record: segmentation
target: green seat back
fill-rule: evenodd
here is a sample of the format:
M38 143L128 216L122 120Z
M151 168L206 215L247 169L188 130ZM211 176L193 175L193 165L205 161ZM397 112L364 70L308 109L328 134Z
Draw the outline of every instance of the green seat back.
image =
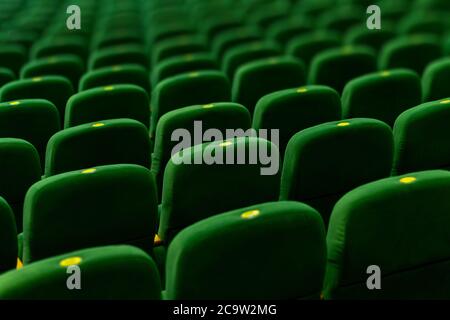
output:
M257 41L244 44L238 45L231 48L226 52L222 61L222 69L229 78L233 79L237 69L246 63L258 60L264 58L274 57L279 56L281 52L279 47L274 43L270 42Z
M74 90L69 80L60 76L46 76L42 77L38 77L30 79L25 79L13 81L3 86L0 90L0 102L8 102L25 99L44 99L50 101L57 108L59 115L60 123L64 123L64 117L67 100L74 94Z
M264 129L280 129L279 148L282 156L291 137L298 132L306 128L326 122L339 120L341 117L341 104L339 95L334 89L323 86L306 86L293 89L288 89L275 92L262 97L257 103L254 114L252 127L257 130Z
M73 54L79 57L84 61L85 61L88 55L88 46L86 40L81 36L77 37L71 36L73 37L61 37L55 38L51 37L45 38L39 41L34 44L31 50L31 57L34 59L54 56L59 55Z
M309 81L310 84L318 84L330 86L341 93L347 82L359 76L376 71L376 59L373 50L367 47L359 47L345 46L345 47L330 49L323 51L315 56L310 66Z
M214 70L218 68L217 64L210 54L200 53L195 54L187 54L166 59L162 62L158 63L152 71L152 85L155 87L161 81L173 76L179 75L179 74L197 71Z
M7 300L142 300L161 300L161 288L158 271L154 260L140 249L131 246L121 245L115 245L81 250L63 254L30 264L21 269L8 272L0 277L0 299ZM68 278L76 275L76 266L79 270L79 282L81 289L69 289L68 284L73 285L77 282Z
M309 206L295 202L271 202L231 211L201 221L181 231L170 244L167 255L166 280L166 299L221 299L280 299L319 298L322 287L326 260L325 231L319 214Z
M377 120L360 118L327 123L308 128L294 135L288 144L285 155L281 181L280 200L291 200L300 201L310 205L319 211L327 224L332 209L337 200L345 193L360 185L389 176L392 167L393 151L393 138L391 129L385 124Z
M432 61L441 57L442 53L441 45L438 38L431 36L413 35L394 39L388 42L383 48L380 54L378 63L380 69L407 68L414 70L420 75L421 75L426 66Z
M139 86L147 92L150 92L150 81L146 70L143 66L134 64L124 64L113 66L105 67L90 71L83 75L80 81L79 91L83 91L97 87L124 84L131 84Z
M395 37L395 32L388 28L383 28L383 24L381 29L369 29L365 26L356 26L350 29L347 33L345 37L345 43L349 45L360 46L366 46L371 48L377 52L380 51L384 44L391 40Z
M234 47L253 41L261 40L263 36L261 31L258 27L250 25L251 26L238 27L219 33L214 39L212 45L212 52L214 57L218 60L222 60L225 53Z
M286 50L287 54L302 60L308 66L309 66L314 57L319 53L325 50L341 46L341 37L337 33L330 31L313 31L315 32L306 33L292 39L288 44Z
M450 58L444 58L435 61L429 64L425 70L422 79L423 92L424 96L424 101L432 101L450 97Z
M414 71L406 69L395 69L364 75L356 78L347 83L343 91L342 100L343 114L343 118L355 118L362 117L378 119L386 123L392 127L397 117L404 111L421 103L422 99L421 88L421 81L418 75Z
M84 71L84 64L80 57L73 55L60 55L56 56L46 57L33 60L23 66L21 70L21 78L23 79L36 77L50 75L57 75L65 77L70 80L74 88L78 88L78 83Z
M230 85L228 80L220 71L201 71L197 72L185 73L162 80L156 87L152 95L152 100L151 104L152 108L151 127L150 132L153 138L159 118L170 111L183 107L201 104L206 104L230 101Z
M78 125L97 121L118 118L129 118L139 121L148 127L150 122L150 104L147 92L139 86L124 84L122 85L113 85L90 89L76 94L71 97L67 103L67 107L64 127L67 128Z
M51 136L57 132L60 128L58 111L52 103L46 100L38 99L30 99L28 100L22 100L0 103L0 137L7 138L9 137L22 139L31 143L37 150L40 158L40 162L44 165L46 147L47 143Z
M0 48L0 67L7 68L11 70L18 76L21 68L25 63L27 59L27 54L25 49L21 45L13 44L2 44Z
M450 169L450 148L448 147L450 139L450 128L448 124L447 118L450 114L450 98L438 101L428 102L406 111L400 115L395 123L394 130L395 152L394 165L393 170L394 174L400 174L422 170L437 169Z
M181 108L167 113L161 117L157 125L155 145L152 156L152 171L156 178L160 198L161 198L164 170L171 156L179 142L174 140L177 129L186 130L194 137L196 130L195 122L197 121L197 125L201 126L203 133L210 129L218 129L225 137L227 129L240 129L247 130L251 125L251 119L248 110L243 106L233 103L216 103L212 104L202 105ZM199 144L195 141L190 141L194 144ZM203 142L199 141L200 145Z
M136 64L148 68L149 64L149 58L148 58L144 47L140 45L133 44L129 45L119 45L111 47L104 48L96 51L92 53L89 59L89 64L88 66L89 70L98 69L104 67L108 67L116 65L125 64Z
M291 57L273 57L250 62L240 66L235 75L233 80L232 95L233 101L241 104L248 108L252 114L259 99L265 95L276 91L300 86L305 84L305 66L301 61Z
M147 168L135 165L122 164L99 167L65 173L44 179L32 186L27 192L24 206L23 261L25 265L35 261L75 250L97 246L115 244L131 244L141 248L148 253L152 253L153 242L157 211L156 188L153 176Z
M328 259L324 290L325 299L450 299L450 279L448 275L450 252L448 244L450 238L449 219L450 173L443 171L429 171L410 174L406 176L392 177L361 186L345 195L336 205L332 214L327 236ZM369 266L379 266L381 290L369 290L367 286L368 281L373 284L373 280L368 279L373 273L367 272Z
M198 221L216 214L254 204L276 200L279 188L279 175L274 162L269 165L264 165L258 162L256 158L256 150L266 150L273 161L278 161L278 151L275 145L266 140L253 137L242 137L223 141L219 141L184 149L171 158L165 169L162 197L161 217L158 235L168 244L180 230ZM217 163L209 164L211 154L218 158ZM226 161L227 157L234 160L234 164L230 164L231 160Z
M35 148L25 140L13 138L0 138L0 165L2 169L0 176L0 197L4 198L8 203L13 211L18 231L22 231L23 204L27 190L36 182L41 179L41 167L38 154Z
M198 36L181 36L167 39L159 42L154 47L152 51L152 65L154 66L158 63L168 58L191 53L206 53L208 50L204 39Z
M147 128L141 123L137 121L129 119L115 119L76 126L60 131L53 136L48 143L47 148L45 168L45 176L48 177L57 174L96 166L114 164L135 164L150 168L150 142Z

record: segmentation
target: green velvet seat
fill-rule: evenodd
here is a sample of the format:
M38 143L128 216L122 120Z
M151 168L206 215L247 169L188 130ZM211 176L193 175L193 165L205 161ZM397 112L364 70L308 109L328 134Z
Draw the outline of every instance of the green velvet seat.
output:
M438 36L442 36L448 29L448 22L446 19L446 15L442 13L425 12L415 12L411 14L406 16L400 21L398 25L398 29L399 33L406 34L429 34Z
M141 123L135 120L129 119L115 119L76 126L63 130L55 134L48 142L46 155L45 172L46 177L75 170L103 165L116 164L135 164L150 168L150 142L147 128Z
M88 66L89 70L100 69L98 68L107 67L123 64L136 64L148 68L150 62L145 49L142 45L130 44L132 45L121 45L113 46L101 49L93 52L90 57Z
M442 58L434 61L427 66L423 74L422 81L423 93L424 97L424 101L432 101L445 98L450 97L450 58Z
M16 79L16 78L13 72L9 69L0 67L0 90L2 86Z
M267 37L284 48L291 40L302 35L310 32L313 30L312 26L312 22L307 18L303 16L292 16L290 18L275 22L271 24L267 31Z
M331 9L323 12L319 17L317 23L318 28L322 29L335 31L340 33L344 33L354 26L359 25L365 22L365 16L364 11L359 10L355 7L348 7L342 6L334 10Z
M442 55L442 49L439 39L433 36L412 35L394 39L388 42L383 48L380 54L378 63L380 69L407 68L414 70L421 75L423 71L428 64Z
M21 68L25 63L27 59L27 54L25 48L19 45L15 44L2 44L0 47L0 68L7 68L11 70L18 76Z
M245 23L241 17L240 17L238 12L234 12L233 14L227 13L222 13L214 15L210 15L208 19L203 20L199 26L199 30L201 34L206 38L207 43L212 43L213 39L222 32L239 27L243 27Z
M172 157L165 168L163 186L161 215L158 235L167 245L180 230L198 221L226 211L264 202L277 200L279 186L279 176L277 168L278 151L275 145L265 140L252 137L242 137L223 141L218 141L184 149ZM272 159L272 163L264 165L256 160L256 149L267 151L268 156ZM210 159L212 154L214 154L214 159ZM217 158L217 163L212 162Z
M152 258L140 249L130 246L120 245L85 249L63 254L30 264L21 269L8 272L0 276L0 299L5 300L134 300L161 300L161 288L158 271ZM76 275L76 266L80 273L80 289L69 289L67 285L75 285L76 281L68 278Z
M295 57L304 61L307 66L309 66L314 57L319 53L325 50L341 46L341 37L336 33L332 31L314 31L312 32L303 34L299 36L292 39L287 45L286 49L286 53L291 56Z
M57 55L63 55L70 54L75 55L85 61L88 55L88 48L87 41L81 36L63 37L61 36L56 38L54 37L48 37L43 39L39 41L34 44L31 50L31 57L34 59L54 56Z
M253 113L258 100L265 95L279 90L297 87L305 84L306 78L305 66L301 61L291 57L274 57L270 58L261 59L241 65L237 70L233 79L232 96L233 101L241 104L245 106Z
M320 124L325 122L334 121L341 119L341 103L339 95L334 89L324 86L307 86L279 91L263 96L257 103L254 114L252 127L257 130L265 129L267 130L276 129L280 130L279 147L282 156L291 137L298 132L306 128Z
M15 269L17 263L18 249L17 238L16 223L14 218L14 214L12 210L6 201L0 196L0 237L1 241L0 250L0 274L6 271Z
M404 111L421 103L422 99L421 81L418 75L414 71L407 69L393 69L369 74L358 77L348 82L343 91L342 98L343 118L355 118L362 117L378 119L386 123L392 127L397 117Z
M448 147L450 139L450 128L447 120L450 114L450 99L437 100L439 101L428 102L406 111L399 116L395 123L394 130L395 152L393 174L402 174L416 171L434 169L450 169L450 148Z
M393 136L390 127L378 120L360 118L326 123L303 130L292 137L288 144L285 155L281 181L280 200L291 200L300 201L310 205L319 211L327 225L333 207L337 200L347 192L360 185L389 176L392 168L393 150Z
M100 49L118 45L128 45L139 44L137 45L143 44L143 39L140 33L133 28L121 28L116 30L113 32L108 31L110 30L105 30L98 33L97 32L97 36L93 39L93 43L92 47L95 49Z
M232 103L215 103L210 104L186 107L171 111L162 116L159 121L156 130L156 134L155 145L152 156L152 166L151 170L157 181L159 198L161 196L164 170L171 157L172 153L178 142L171 140L176 129L181 129L187 130L193 138L195 134L195 122L201 122L201 127L204 132L209 129L218 129L225 137L227 129L232 130L242 129L245 131L250 128L251 124L250 114L246 108L238 104ZM197 144L194 140L190 142Z
M95 70L90 71L84 74L80 81L79 91L82 91L98 87L122 84L133 84L142 87L145 91L150 92L150 82L147 70L143 66L135 64L124 64L122 65L118 65L100 68Z
M272 42L262 41L256 41L248 43L239 45L229 49L225 54L222 61L222 69L229 78L233 79L237 69L246 63L254 61L265 58L280 56L281 52L279 46Z
M177 37L168 39L161 41L156 45L152 48L152 65L154 66L158 63L168 58L186 54L199 53L206 53L208 50L204 39L198 36L181 36Z
M17 138L25 140L29 142L35 147L39 154L40 162L44 165L46 145L51 136L60 129L59 116L58 111L52 103L46 100L36 99L31 99L27 100L22 100L0 103L0 137L5 138Z
M103 120L118 118L129 118L139 121L149 128L150 120L150 102L147 92L139 86L128 84L121 84L95 88L80 92L72 96L68 101L64 127L67 128L82 124Z
M149 30L149 34L148 39L149 45L152 46L167 39L180 37L185 36L189 37L195 34L196 28L188 23L179 21L177 22L167 22L163 24L153 26L153 29Z
M360 46L367 46L371 48L377 52L379 52L384 45L395 37L395 32L389 28L384 28L382 23L382 29L376 29L372 30L367 28L367 26L357 26L350 29L346 34L345 39L345 43L349 45Z
M63 55L40 58L31 61L23 66L21 70L21 79L50 75L57 75L65 77L70 80L74 88L78 88L78 82L84 71L84 65L82 60L78 56L69 54L71 55Z
M210 54L206 53L199 53L195 54L187 54L166 59L157 64L152 71L152 84L155 88L159 82L168 78L174 76L181 74L195 71L212 70L218 69L217 62L212 58Z
M37 77L30 79L25 79L13 81L3 86L0 90L0 102L11 102L16 100L29 99L44 99L49 101L54 104L58 111L59 115L60 123L63 123L67 100L74 94L74 90L70 81L66 78L59 76L46 76L42 77Z
M361 186L345 195L336 205L332 214L327 236L328 261L324 289L325 299L450 299L450 279L448 275L450 254L448 243L450 232L448 228L450 205L448 200L450 193L450 173L443 171L414 172L406 176L392 177ZM367 272L369 266L379 266L381 289L368 290L367 283L373 284L374 280L368 279L374 272Z
M212 46L211 50L214 57L219 61L223 59L223 57L227 51L237 46L250 42L261 40L263 37L262 31L257 26L249 26L232 28L232 29L224 31L220 33L213 39Z
M159 118L167 112L183 107L201 104L206 104L230 101L230 85L228 80L222 72L216 71L193 71L195 72L185 73L168 78L162 81L156 86L152 95L152 100L151 104L152 108L150 134L153 139L154 135Z
M141 166L123 164L97 167L57 175L42 180L31 187L26 194L24 209L23 260L25 265L32 262L67 252L91 247L114 244L130 244L138 247L150 254L152 250L157 212L156 187L153 177L149 170Z
M325 230L319 214L309 206L295 202L272 202L235 210L203 220L181 231L169 246L167 257L166 278L166 298L175 300L198 299L218 300L229 299L237 300L246 299L319 299L325 272L326 255Z
M415 4L415 9L422 10L445 11L443 12L450 10L450 3L445 0L417 0Z
M248 22L257 26L264 30L266 30L272 25L280 21L288 20L289 12L289 4L283 1L265 1L267 2L254 3L254 7L249 11L248 16Z
M18 232L22 231L23 204L26 192L34 183L40 180L41 176L41 167L38 153L34 147L28 142L22 139L10 138L0 138L0 164L3 169L0 175L0 196L6 200L10 206L14 214Z
M341 93L347 82L359 76L376 71L377 68L375 55L372 49L362 46L346 46L338 48L329 49L317 54L311 63L308 80L310 84L318 84L330 86Z

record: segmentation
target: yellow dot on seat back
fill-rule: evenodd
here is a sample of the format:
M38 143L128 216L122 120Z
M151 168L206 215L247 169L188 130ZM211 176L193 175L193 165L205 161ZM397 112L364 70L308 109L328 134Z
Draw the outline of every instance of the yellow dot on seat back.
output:
M220 147L225 147L229 146L233 144L231 141L226 141L219 144Z
M121 67L119 66L113 66L112 69L114 71L120 71L121 69Z
M349 54L353 52L353 47L351 46L346 46L342 48L342 53L345 54Z
M191 72L191 74L190 72L188 76L192 78L194 77L198 77L199 75L199 73L197 72Z
M191 61L193 59L193 55L192 54L188 54L185 56L185 60L187 61Z
M349 126L351 124L348 122L341 122L336 125L339 127Z
M390 72L388 71L383 71L383 73L382 71L380 75L383 77L387 77L390 76Z
M14 102L10 102L9 105L14 106L18 105L21 103L18 101L12 101Z
M49 64L50 63L54 63L58 61L59 60L55 57L52 57L48 59Z
M305 87L302 87L296 90L298 91L296 92L300 93L304 93L308 91L309 90Z
M260 215L260 211L258 210L250 210L252 211L248 211L241 214L241 218L246 219L252 219Z
M104 91L110 91L114 90L114 86L106 86L105 88L104 86Z
M81 257L72 257L70 258L64 259L60 261L59 265L62 267L67 267L73 265L79 265L81 263L82 259Z
M450 103L450 99L448 99L440 101L440 104L449 104Z
M414 177L403 177L405 178L401 178L399 181L404 184L409 184L415 182L417 179Z
M105 125L104 123L96 123L91 126L93 127L101 127Z
M36 77L32 78L32 80L33 82L37 82L42 81L42 77Z
M90 168L92 169L87 169L82 171L81 173L84 174L90 174L96 172L96 169L94 168Z
M213 108L214 106L214 104L207 104L202 106L204 107L202 108L208 109L209 108Z

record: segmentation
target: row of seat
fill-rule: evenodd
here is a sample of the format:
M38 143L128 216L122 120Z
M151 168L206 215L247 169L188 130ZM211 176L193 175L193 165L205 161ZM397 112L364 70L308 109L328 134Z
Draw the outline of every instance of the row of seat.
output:
M85 123L113 118L127 117L137 120L150 127L150 135L155 138L157 122L165 113L186 106L216 102L236 101L248 108L254 119L255 126L260 127L272 119L266 119L269 108L275 108L275 94L269 94L282 89L294 88L303 82L295 80L296 63L287 58L263 60L246 65L243 70L251 69L240 82L239 89L233 90L234 99L229 98L231 94L227 79L217 71L204 71L178 75L161 82L152 94L151 122L150 118L149 97L143 89L132 85L113 85L95 88L75 94L71 88L68 80L58 76L48 76L8 83L0 91L0 101L7 102L24 99L46 99L54 104L60 116L60 121L66 128ZM344 118L369 117L381 120L392 126L398 115L407 109L426 101L447 98L450 94L447 84L450 74L450 58L435 61L425 72L422 85L417 73L406 69L396 69L373 73L354 78L345 86L342 96L342 110L336 110ZM48 115L52 127L59 127L53 116ZM336 72L333 77L337 80L345 72ZM42 146L37 146L42 155ZM124 78L120 82L131 82ZM277 112L282 113L277 104ZM349 60L354 64L353 58Z
M31 194L39 208L53 217L53 222L41 225L42 231L30 229L25 235L24 256L31 261L51 256L0 276L0 299L153 299L274 299L318 299L321 295L326 299L367 298L412 299L423 298L448 299L450 282L448 276L450 252L448 246L450 175L448 171L427 171L379 180L362 186L346 194L337 204L333 211L327 237L323 222L316 210L302 203L285 201L259 204L223 213L196 223L180 232L168 247L165 274L165 286L161 285L157 266L154 259L140 249L120 244L131 243L147 250L150 246L149 231L150 210L143 204L126 199L132 207L125 212L121 203L125 196L117 190L137 185L148 184L152 176L143 168L131 166L108 166L85 174L72 173L71 191L77 192L71 198L80 197L81 185L87 188L69 214L60 200L56 207L47 207L43 201L50 190L50 186L32 187ZM78 282L83 290L68 290L64 283L69 283L66 270L75 265L82 271ZM372 265L378 268L382 290L371 290L367 283ZM2 199L0 214L3 228L9 225L13 229L12 214L6 203ZM72 217L69 228L58 217L62 211ZM2 264L11 267L15 259L15 252L11 251ZM1 232L4 239L16 243L11 232ZM90 188L97 184L110 185L107 189ZM97 216L102 212L109 212L109 218ZM81 225L81 216L91 220ZM77 231L83 227L83 236ZM100 247L78 250L82 247Z
M82 29L69 31L65 25L67 1L60 4L53 0L29 1L0 5L0 15L12 23L0 24L0 116L1 129L0 148L5 191L0 190L3 236L1 272L15 268L17 256L25 268L0 275L0 298L144 298L149 299L260 298L318 298L322 291L325 298L448 298L446 207L448 172L415 172L428 169L448 168L446 115L448 103L449 59L436 60L450 51L445 39L448 28L444 13L404 15L410 7L445 11L445 0L402 1L401 5L381 0L383 30L366 30L364 7L354 1L308 0L299 1L219 0L213 3L197 0L169 0L73 1L82 8ZM280 129L281 163L278 175L261 175L261 163L227 165L195 164L197 158L243 150L248 154L255 145L272 155L278 151L274 144L259 138L229 139L182 150L171 158L176 142L170 140L175 129L186 128L192 135L194 122L200 120L204 129ZM83 292L64 287L67 266L81 266ZM383 291L371 291L366 287L368 265L381 266ZM401 19L398 29L391 24Z
M278 161L278 150L274 144L258 138L237 138L221 142L205 143L198 148L194 147L180 151L179 155L184 161L177 163L173 157L169 160L170 149L165 151L166 158L159 159L156 169L167 163L164 173L153 170L152 176L156 176L155 192L154 206L159 204L157 193L162 190L162 197L159 226L159 237L168 243L178 231L197 221L212 215L249 204L280 199L305 202L318 210L327 225L329 216L335 203L342 195L360 185L389 176L426 169L447 168L450 157L446 147L447 128L446 121L449 99L424 104L407 111L400 116L394 128L394 136L388 125L377 120L364 118L324 123L296 133L289 142L286 150L280 183L279 173L271 175L262 175L260 169L264 164L249 161L232 165L198 163L190 160L203 156L208 148L225 151L243 148L246 156L250 155L253 140L269 146L268 154L274 156L273 161ZM39 157L34 147L26 141L12 138L0 139L0 148L4 171L4 196L13 206L19 231L22 225L22 202L25 197L24 216L27 217L27 201L33 188L56 185L55 181L68 181L68 186L49 188L57 193L44 196L44 203L51 203L53 198L64 199L60 194L73 196L77 194L69 188L73 183L74 172L62 173L66 171L112 163L131 163L148 168L149 154L149 140L143 125L130 119L123 119L85 125L56 134L50 141L45 180L40 180ZM247 115L243 107L236 105L220 105L214 114L217 121L233 118L240 113L244 122ZM182 111L199 115L206 108L193 106ZM63 207L68 206L78 210L75 199L57 210L64 211ZM172 120L174 124L180 124L182 114L177 112ZM152 221L150 229L157 230L159 215ZM127 192L138 194L131 186ZM46 218L34 218L46 224ZM188 121L185 126L193 131L189 126L192 122ZM171 123L167 120L167 128L171 129ZM220 200L227 194L227 202ZM185 190L195 190L195 195ZM28 226L24 220L24 231ZM428 127L433 123L433 131ZM89 189L83 186L83 192ZM90 173L89 169L82 172Z
M28 187L40 180L41 174L45 177L80 169L109 164L132 163L152 169L157 181L159 199L162 198L163 179L166 166L179 142L171 136L176 129L185 129L193 138L196 121L201 121L202 130L217 129L226 137L227 131L234 130L233 134L239 135L252 134L251 127L257 130L280 129L277 145L280 158L285 160L278 165L286 171L285 178L293 181L286 184L291 188L295 181L302 181L291 166L305 170L311 177L303 188L311 191L313 177L330 175L345 168L355 173L355 166L365 168L370 158L383 168L383 175L396 174L435 168L448 168L450 161L450 155L446 150L448 132L446 121L450 99L444 99L418 105L402 112L394 109L396 101L388 100L388 104L377 104L371 100L364 105L357 94L344 95L344 100L353 97L347 105L380 107L377 112L399 113L392 133L390 128L374 120L363 120L356 118L340 120L340 101L337 92L326 86L307 86L296 89L289 89L270 94L260 99L252 126L248 110L239 104L229 103L220 103L187 107L166 113L158 123L154 148L145 125L133 119L114 119L79 125L59 131L56 108L46 100L23 100L0 104L0 132L3 136L16 138L0 138L0 148L3 155L10 160L2 160L5 175L1 174L5 187L1 195L11 202L17 217L19 229L21 224L21 205ZM375 78L375 87L379 88L378 79L390 79L390 75L367 76L350 83L350 89L369 82ZM406 77L405 85L416 77L408 71L392 72L401 79ZM364 133L364 127L374 125L382 128L383 134ZM410 92L412 103L417 97L417 93L404 90L405 94L399 107L406 104L406 93ZM136 88L123 86L117 90L127 92L143 92ZM323 158L333 161L334 165L323 166ZM315 146L314 151L304 146L305 141ZM343 192L355 187L350 182ZM312 162L298 163L304 157ZM302 191L298 199L306 200ZM340 136L347 130L353 130L346 133L347 137ZM358 155L364 156L367 161L362 161ZM17 192L8 191L13 186ZM113 114L113 109L108 109L109 114ZM373 135L373 144L368 138ZM320 180L319 188L324 189ZM189 145L199 142L189 141ZM374 170L371 164L367 169Z

